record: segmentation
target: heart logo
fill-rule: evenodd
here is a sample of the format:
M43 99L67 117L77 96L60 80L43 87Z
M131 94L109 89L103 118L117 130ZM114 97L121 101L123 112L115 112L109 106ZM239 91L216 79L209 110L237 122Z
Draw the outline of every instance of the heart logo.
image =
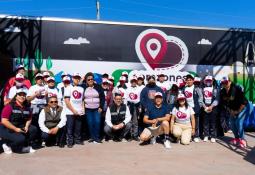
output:
M185 93L186 98L191 98L192 97L192 93L188 91L183 92Z
M188 50L184 42L178 38L173 36L168 36L163 32L157 29L148 29L139 34L137 38L135 45L136 52L141 62L147 70L165 70L169 69L178 70L182 69L186 64L188 60Z
M186 114L179 111L177 113L177 117L180 119L184 119L188 116Z
M82 96L80 92L76 90L74 90L72 94L75 99L78 99L82 97L80 96Z
M138 97L138 95L134 93L130 93L129 96L131 100L136 100Z
M205 98L209 98L212 97L212 92L211 92L207 90L204 91Z

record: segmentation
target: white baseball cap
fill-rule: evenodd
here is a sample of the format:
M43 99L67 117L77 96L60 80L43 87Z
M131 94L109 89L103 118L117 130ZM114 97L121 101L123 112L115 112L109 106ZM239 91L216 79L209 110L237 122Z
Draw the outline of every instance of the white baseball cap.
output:
M207 81L207 80L211 80L212 82L213 78L214 77L207 75L209 76L206 76L204 80Z
M128 72L127 71L123 71L121 75L128 75Z
M43 78L43 74L39 73L37 73L35 77L36 78L40 77Z
M185 95L181 93L179 95L178 93L177 100L183 99L186 99Z
M19 88L18 90L17 88L16 94L20 93L24 93L27 94L27 89L25 88Z
M61 75L61 77L69 75L66 73L68 72L63 72Z
M47 78L47 82L52 81L56 82L55 81L55 78L51 76Z
M130 79L130 81L134 80L137 81L137 77L136 76L132 76Z
M77 73L73 73L72 77L80 77L81 79L81 77L80 73L76 72Z
M199 77L195 77L194 80L194 82L200 82L201 80L201 78Z
M49 77L50 75L50 73L46 71L44 72L43 73L43 77Z
M121 76L119 80L120 81L126 81L126 77L125 76Z
M110 75L108 78L108 80L114 80L114 77Z
M69 76L65 76L62 81L64 82L68 82L66 81L70 82L71 81Z
M156 92L154 96L157 97L163 97L163 94L160 92Z
M108 79L107 78L103 78L102 81L102 83L109 83Z

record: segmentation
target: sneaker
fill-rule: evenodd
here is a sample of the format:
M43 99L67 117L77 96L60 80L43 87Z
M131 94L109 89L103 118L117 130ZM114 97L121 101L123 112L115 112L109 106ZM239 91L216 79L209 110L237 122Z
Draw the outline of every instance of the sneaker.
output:
M8 145L4 143L3 145L2 143L2 147L3 149L5 154L12 154L12 150L11 147L7 146Z
M197 143L201 142L200 141L200 139L196 137L195 139L194 137L194 142Z
M164 145L166 149L170 149L171 147L170 141L169 140L165 140L164 143Z
M128 140L124 138L120 140L122 141L120 142L127 143L128 141Z
M215 144L216 140L215 138L211 138L210 140L213 144L214 142Z
M155 143L156 145L156 137L152 137L150 140L150 144L154 145Z
M208 137L206 137L208 136L204 137L203 141L206 142L208 142Z
M26 146L28 147L23 147L21 151L23 153L34 153L37 151L35 150L30 146Z
M97 141L93 141L93 144L101 144L102 142Z
M237 144L239 141L240 140L235 138L231 140L230 143L230 144L234 145L238 145Z
M242 148L246 148L247 147L247 143L244 139L240 139L239 142L239 146Z

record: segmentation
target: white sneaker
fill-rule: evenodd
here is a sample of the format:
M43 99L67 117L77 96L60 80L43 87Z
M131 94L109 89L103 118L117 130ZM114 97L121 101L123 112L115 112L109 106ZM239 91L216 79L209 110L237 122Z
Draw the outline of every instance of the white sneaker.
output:
M194 138L194 142L197 143L201 142L200 141L200 139L198 138Z
M204 137L203 141L206 142L208 142L208 137L206 137L208 136Z
M214 142L215 144L216 140L215 138L211 138L210 140L213 144Z
M154 144L152 145L156 144L156 137L152 137L150 140L150 144Z
M171 147L170 141L169 140L165 140L164 143L164 145L166 149L170 149Z
M2 143L2 147L3 149L5 154L12 154L12 150L11 147L7 146L8 145L4 143L3 145Z
M34 153L37 151L35 150L30 146L26 146L28 147L23 147L22 150L23 153Z
M100 142L94 141L92 142L95 144L102 144Z

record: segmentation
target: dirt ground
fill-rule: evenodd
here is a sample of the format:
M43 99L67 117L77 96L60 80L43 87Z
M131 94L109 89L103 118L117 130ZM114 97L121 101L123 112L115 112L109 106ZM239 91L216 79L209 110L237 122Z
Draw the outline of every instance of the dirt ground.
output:
M76 175L80 174L93 175L139 175L143 174L150 175L170 174L177 175L187 174L192 175L242 175L250 175L255 173L255 133L247 133L246 135L249 145L246 150L242 150L236 147L229 145L228 142L231 138L233 134L229 134L215 143L192 143L188 146L172 143L172 148L169 150L164 149L163 144L141 146L136 142L122 143L108 142L98 145L86 142L84 146L75 146L71 149L66 147L61 149L57 147L53 147L43 148L32 154L17 154L7 155L0 152L0 175L35 175L39 174L50 175Z

